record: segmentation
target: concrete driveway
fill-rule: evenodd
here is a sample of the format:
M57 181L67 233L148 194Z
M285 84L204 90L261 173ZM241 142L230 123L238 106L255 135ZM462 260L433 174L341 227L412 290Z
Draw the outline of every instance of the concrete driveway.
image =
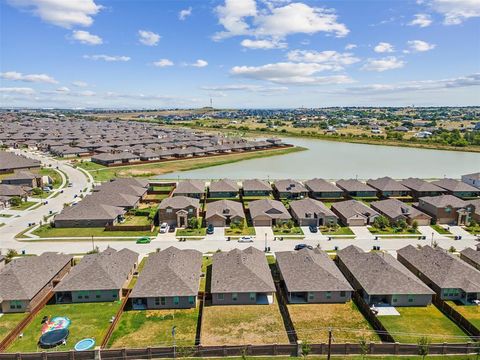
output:
M299 227L301 228L305 236L304 239L306 240L317 241L326 240L329 238L326 236L321 234L320 230L319 229L317 233L313 233L311 232L309 227L307 226L303 226Z
M477 236L470 233L461 227L459 226L449 226L449 230L453 235L462 237L462 239L469 239L473 240L477 239Z
M430 226L418 226L418 231L422 234L420 235L426 236L426 240L432 241L432 233L433 235L433 240L445 240L450 238L440 234L436 231Z
M273 241L274 237L274 235L272 227L260 226L256 226L255 228L256 236L256 240L259 241L265 241L265 237L266 237L268 241Z
M213 234L208 234L206 235L206 239L213 240L217 240L221 241L225 240L225 228L223 227L214 227L214 231Z
M375 238L375 234L374 236L369 230L367 226L351 226L350 228L354 234L356 240L370 240Z

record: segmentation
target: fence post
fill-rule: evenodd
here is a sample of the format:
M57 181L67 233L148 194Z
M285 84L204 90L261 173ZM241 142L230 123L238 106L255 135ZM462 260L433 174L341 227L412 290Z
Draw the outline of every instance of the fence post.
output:
M273 344L272 349L273 355L276 356L277 354L277 344Z
M121 355L122 359L126 360L127 359L126 348L123 348L121 351Z
M75 358L75 352L74 350L70 350L69 354L69 358L70 360L74 360Z
M350 344L348 342L344 344L344 349L345 355L348 355L349 353L350 348Z
M399 342L395 342L394 345L394 355L398 355L399 349Z
M16 353L15 357L16 359L17 360L21 360L22 359L21 354L22 353Z
M147 358L150 359L152 358L152 351L150 346L148 347L147 348Z
M42 351L41 356L42 360L47 360L47 353L44 351Z
M302 342L301 340L297 340L297 357L302 357L303 355Z
M445 355L446 353L446 347L447 349L445 341L442 345L442 354Z
M225 356L226 358L227 354L227 348L224 344L223 347L223 356Z

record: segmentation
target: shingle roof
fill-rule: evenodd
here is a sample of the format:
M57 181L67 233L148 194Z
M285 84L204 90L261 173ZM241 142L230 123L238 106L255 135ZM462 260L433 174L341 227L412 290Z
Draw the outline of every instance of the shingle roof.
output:
M223 180L214 181L210 183L209 190L211 192L238 192L239 188L238 184L234 181L229 179L221 179Z
M34 160L27 157L4 151L0 151L0 171L6 171L25 168L31 168L40 167L41 165L40 161Z
M412 190L424 192L431 191L440 192L444 192L446 191L442 188L430 182L417 178L409 178L402 180L401 183L408 188L412 189Z
M289 179L284 179L286 180L281 180L275 181L274 185L279 192L283 192L298 193L306 192L308 191L306 187L301 183L295 180Z
M480 251L470 248L466 248L459 253L461 254L469 259L473 262L478 265L480 265Z
M274 292L275 288L270 270L264 252L249 246L246 250L234 249L228 252L215 253L213 257L212 269L211 290L212 293L230 293L235 292L239 293L256 292Z
M64 267L72 260L73 256L49 252L38 256L23 257L16 259L8 264L0 270L0 302L11 300L30 300Z
M55 216L54 220L64 220L62 221L71 220L106 220L106 222L111 221L115 219L120 215L125 214L126 211L123 208L91 202L87 201L88 202L81 201L75 205L68 207L64 208L61 213Z
M420 202L424 202L432 205L438 208L442 208L447 206L451 206L455 208L461 208L466 206L467 202L463 200L452 195L440 195L438 196L427 197L423 197L419 198Z
M171 197L163 199L159 206L159 209L164 209L168 208L177 209L183 209L189 207L187 206L192 206L196 208L199 208L199 199L195 198L191 198L186 196L173 196L175 197Z
M353 245L351 245L337 252L337 255L360 284L363 289L370 295L411 294L433 294L433 291L430 289L418 279L405 267L392 256L390 254L381 252L365 252Z
M150 254L143 270L140 274L137 282L132 292L131 297L143 297L194 296L198 293L202 262L202 253L196 250L181 250L174 247L170 247L157 253Z
M310 250L305 248L299 251L288 251L275 253L278 266L284 280L288 292L304 292L327 291L351 291L353 290L341 272L330 258L327 253L318 249Z
M249 208L250 215L253 219L259 216L266 216L272 219L292 219L288 211L283 204L283 203L277 200L266 199L262 199L253 201L248 204Z
M59 284L55 289L56 292L65 291L110 290L121 289L134 265L138 260L138 253L128 249L117 250L108 247L106 250L100 253L87 255L81 260Z
M175 193L186 194L200 194L204 193L205 189L205 184L203 181L195 180L186 180L178 183L174 191L174 195Z
M242 185L244 191L272 191L271 185L266 181L264 180L254 179L250 179L248 180L244 180Z
M420 250L410 245L397 251L397 253L404 258L434 283L441 288L459 288L467 292L480 292L480 272L459 258L440 248L433 248L429 246L423 246Z
M292 211L296 213L300 218L306 218L311 217L313 218L315 214L320 214L324 216L329 216L338 217L320 201L308 198L300 200L290 202L290 207Z
M342 189L341 189L332 183L327 181L323 179L316 178L307 181L304 183L307 189L308 188L310 191L315 192L342 192Z
M438 181L433 181L433 185L434 184L449 191L456 192L464 191L467 192L476 192L480 191L479 189L472 186L468 184L458 180L445 178L446 179L436 180Z
M378 212L359 201L355 200L347 200L332 204L332 209L335 209L338 213L342 214L345 218L350 218L356 216L367 217L376 215L380 215Z
M233 218L234 217L240 217L245 218L245 216L242 203L236 201L228 200L221 200L208 203L206 207L206 219L210 219L213 216L219 216L223 218L229 217Z
M349 179L345 180L344 179L336 181L336 185L342 189L349 192L352 191L370 191L374 192L377 190L370 186L358 180L354 179Z
M411 206L397 199L387 199L385 200L377 201L370 204L372 208L384 214L390 218L396 218L402 216L406 218L415 218L419 216L423 216L429 218L430 216Z
M400 182L393 179L389 177L381 177L383 178L374 179L370 179L367 181L367 185L369 185L381 191L410 191L410 189L405 186Z

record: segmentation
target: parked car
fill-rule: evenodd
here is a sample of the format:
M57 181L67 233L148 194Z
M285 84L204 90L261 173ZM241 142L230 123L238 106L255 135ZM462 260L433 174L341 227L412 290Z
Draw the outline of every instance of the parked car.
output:
M173 226L169 226L168 232L172 233L175 232L175 226L171 225Z
M294 250L299 251L297 250L301 250L305 248L312 250L313 250L313 247L311 245L303 244L299 244L295 246Z
M163 233L167 233L169 229L169 225L166 223L162 223L160 227L160 231L158 232Z
M238 242L245 243L249 243L254 241L252 236L244 236L239 238Z
M47 193L51 192L51 188L49 187L44 187L42 188L43 192L47 192Z
M151 240L150 238L146 236L147 237L142 237L136 240L136 243L139 244L148 244L152 241Z
M214 226L211 224L209 224L207 228L206 233L210 235L214 233Z
M318 228L316 226L312 225L311 226L310 224L309 229L311 233L316 233L318 232Z
M68 187L73 187L73 183L71 182L69 182L68 185Z

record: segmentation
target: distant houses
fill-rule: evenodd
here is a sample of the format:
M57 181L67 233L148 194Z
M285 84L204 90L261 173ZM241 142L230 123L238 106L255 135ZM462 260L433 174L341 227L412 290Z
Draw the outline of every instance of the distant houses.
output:
M291 214L300 226L316 226L316 227L325 225L330 226L335 226L338 221L338 216L334 213L320 201L309 198L293 201L290 204Z
M473 206L464 200L463 200L452 195L441 195L439 196L423 197L419 199L418 206L417 204L418 209L432 216L439 224L446 224L465 225L469 223Z
M415 222L420 226L427 226L431 224L432 217L421 211L399 200L392 198L374 202L370 204L372 208L385 217L389 220L391 224L395 224L399 221L404 220L410 227Z
M376 189L358 180L354 179L349 179L347 180L340 180L336 181L336 186L343 190L346 196L351 198L358 197L376 197L377 193Z
M233 223L243 223L245 220L245 216L242 203L237 201L227 200L217 200L219 201L214 201L207 204L206 211L205 219L207 224L210 225L210 224L216 227L222 227L229 226Z
M292 219L291 215L286 208L283 203L277 200L265 199L257 200L249 202L249 210L251 219L254 226L270 226L279 225L284 223Z
M331 208L334 214L336 214L342 222L344 224L348 226L365 226L373 223L376 217L381 215L373 209L367 206L361 202L356 200L347 200L332 204Z

